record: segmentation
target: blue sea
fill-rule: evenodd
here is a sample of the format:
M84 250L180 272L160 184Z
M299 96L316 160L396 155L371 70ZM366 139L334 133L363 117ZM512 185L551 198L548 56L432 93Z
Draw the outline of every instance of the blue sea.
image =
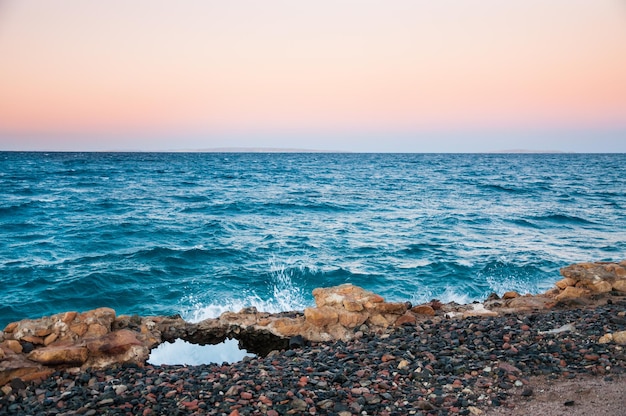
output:
M121 314L158 315L180 314L191 322L250 305L271 312L300 309L313 304L312 289L350 282L380 294L390 301L424 302L436 298L445 301L469 302L509 290L535 294L549 289L559 277L559 268L576 262L626 259L626 154L382 154L280 153L40 153L0 152L0 328L9 322L71 310L83 311L106 305Z

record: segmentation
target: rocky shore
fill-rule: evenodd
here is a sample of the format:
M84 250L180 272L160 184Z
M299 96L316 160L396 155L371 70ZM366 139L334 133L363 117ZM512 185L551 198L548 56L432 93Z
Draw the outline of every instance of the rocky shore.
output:
M317 306L306 311L271 315L248 309L191 325L176 317L119 317L108 308L82 313L72 312L9 324L0 335L0 415L75 414L239 414L280 415L284 414L389 415L510 414L542 396L545 384L575 382L591 377L613 387L612 402L588 403L584 395L553 398L566 412L591 405L597 414L619 414L626 402L626 374L626 263L586 263L565 267L554 289L542 295L522 296L513 292L491 296L482 304L460 305L435 302L415 306L405 303L387 303L379 296L350 285L314 291ZM230 337L256 347L260 355L232 364L192 366L148 366L146 353L160 343L180 338L201 343L215 343Z

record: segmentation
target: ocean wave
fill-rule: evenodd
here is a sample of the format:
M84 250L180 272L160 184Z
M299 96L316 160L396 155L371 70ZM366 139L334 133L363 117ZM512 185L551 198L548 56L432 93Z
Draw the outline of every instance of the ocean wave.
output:
M547 215L536 216L530 217L535 221L542 221L549 222L557 224L572 225L592 225L596 224L595 222L578 216L573 215L561 214L545 214Z

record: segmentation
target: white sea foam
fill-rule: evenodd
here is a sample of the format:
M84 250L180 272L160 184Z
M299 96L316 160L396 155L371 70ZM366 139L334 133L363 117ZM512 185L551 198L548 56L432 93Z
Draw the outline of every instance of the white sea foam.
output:
M467 304L473 302L475 299L470 296L466 293L460 292L458 288L453 286L448 285L442 290L429 290L422 292L413 294L411 298L411 303L415 305L419 304L426 303L433 299L437 299L443 303L448 303L455 302L459 304Z

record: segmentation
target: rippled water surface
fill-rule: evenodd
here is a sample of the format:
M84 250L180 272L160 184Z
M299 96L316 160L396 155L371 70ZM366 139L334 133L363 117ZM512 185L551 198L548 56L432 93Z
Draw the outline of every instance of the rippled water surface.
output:
M272 311L302 308L312 303L312 288L351 282L381 294L389 300L426 301L432 299L466 301L481 299L493 291L515 290L534 293L548 289L559 276L558 268L579 261L626 259L626 155L384 154L106 153L4 153L0 154L0 326L18 319L109 305L122 314L181 314L192 321L249 305Z

